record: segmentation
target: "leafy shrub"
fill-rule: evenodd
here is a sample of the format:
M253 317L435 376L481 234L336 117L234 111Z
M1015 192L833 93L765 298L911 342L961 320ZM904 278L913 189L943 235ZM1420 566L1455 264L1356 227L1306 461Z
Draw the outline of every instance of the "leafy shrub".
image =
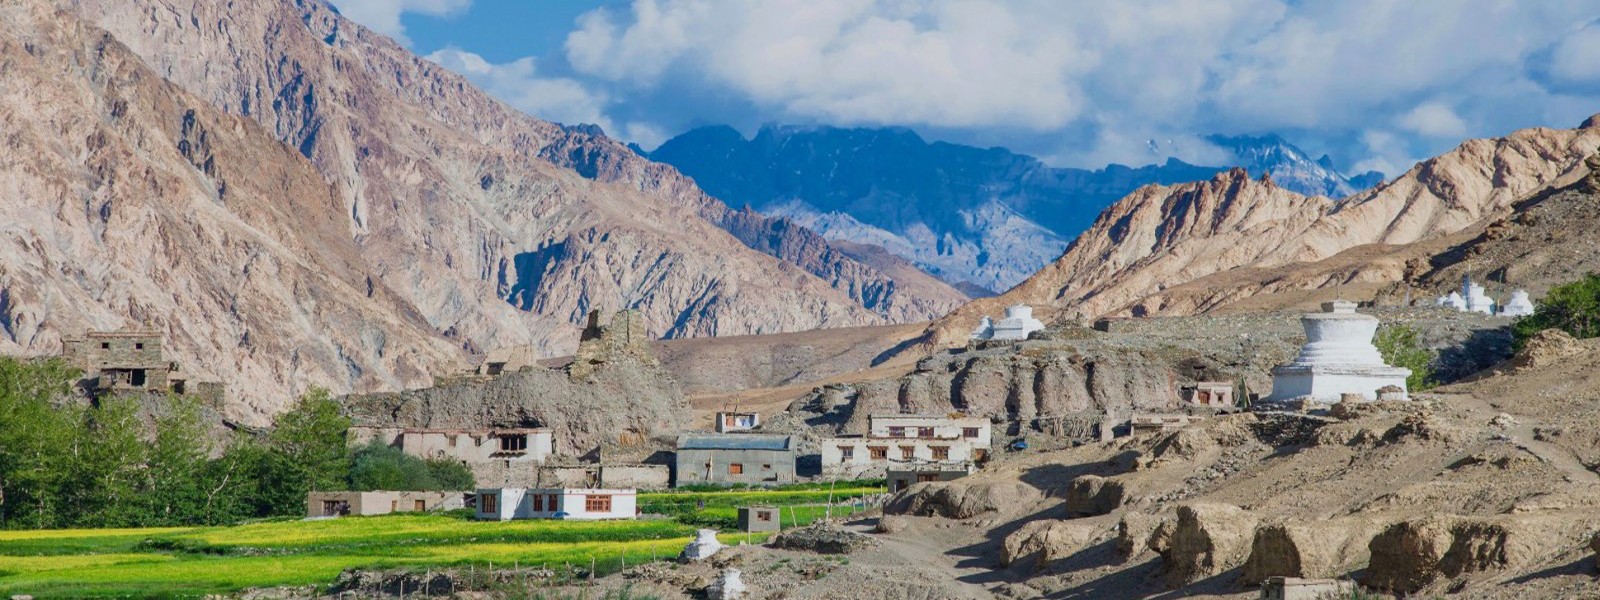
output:
M374 440L353 451L350 475L350 489L360 491L382 490L441 491L470 490L477 487L471 473L462 463L446 460L426 460L406 454L401 450Z
M1422 345L1419 332L1413 327L1405 324L1393 324L1382 327L1377 333L1374 344L1388 365L1411 369L1411 374L1407 380L1407 388L1412 391L1418 391L1430 389L1437 386L1433 365L1438 353Z
M1512 324L1516 350L1520 350L1533 335L1547 329L1560 329L1579 339L1600 337L1600 275L1589 273L1579 280L1553 288L1536 308L1534 314L1520 318Z

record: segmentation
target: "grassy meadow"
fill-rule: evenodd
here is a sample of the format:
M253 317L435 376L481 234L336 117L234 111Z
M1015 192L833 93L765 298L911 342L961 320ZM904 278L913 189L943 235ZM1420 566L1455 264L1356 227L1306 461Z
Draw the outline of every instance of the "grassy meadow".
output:
M0 597L27 593L39 597L190 597L262 587L330 584L347 568L400 568L418 571L471 565L476 568L545 566L564 573L569 567L607 572L627 565L676 556L700 526L717 526L725 543L765 540L764 534L731 533L738 505L761 504L784 507L784 527L799 525L824 517L829 490L781 489L640 493L640 506L646 514L665 515L669 518L591 522L529 520L500 522L474 521L464 511L315 520L277 520L222 527L0 531ZM881 492L882 488L858 484L832 490L835 503ZM832 507L834 516L857 511L852 507Z

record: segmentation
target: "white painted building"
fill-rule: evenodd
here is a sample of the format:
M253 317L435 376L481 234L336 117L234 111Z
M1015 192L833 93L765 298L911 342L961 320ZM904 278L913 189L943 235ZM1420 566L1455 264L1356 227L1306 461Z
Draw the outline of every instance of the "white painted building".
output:
M991 422L987 418L950 415L883 414L869 416L869 437L884 438L949 439L961 439L976 447L986 448L991 446L992 432Z
M545 489L513 488L489 488L477 490L476 518L484 520L543 519L575 520L635 519L637 515L637 491L630 489L550 488Z
M1344 394L1359 394L1367 400L1376 400L1380 388L1395 386L1404 392L1411 370L1388 366L1372 342L1379 324L1377 317L1356 312L1356 303L1343 300L1323 304L1323 312L1304 315L1301 320L1308 340L1293 362L1275 367L1272 394L1267 398L1267 402L1283 402L1306 399L1329 404L1340 402Z
M760 414L751 412L717 412L716 416L715 431L719 433L727 433L753 430L760 425Z
M959 439L885 438L857 437L822 438L819 442L822 467L825 474L859 473L867 469L884 468L894 465L928 464L939 463L953 464L978 460L982 457L977 453L986 449L976 448L968 440Z
M1027 305L1017 304L1006 309L1005 317L997 321L991 321L986 315L970 336L975 340L996 340L1011 341L1026 340L1030 334L1044 328L1044 324L1032 316L1032 308Z

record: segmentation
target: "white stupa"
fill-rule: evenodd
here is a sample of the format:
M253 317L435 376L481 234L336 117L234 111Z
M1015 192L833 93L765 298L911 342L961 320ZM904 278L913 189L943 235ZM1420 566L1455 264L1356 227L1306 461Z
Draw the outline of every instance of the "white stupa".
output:
M1534 314L1535 308L1529 297L1529 293L1525 290L1515 290L1512 295L1511 298L1501 310L1499 314L1503 316L1514 317L1528 316Z
M1476 283L1468 275L1463 277L1461 293L1465 301L1464 310L1489 315L1495 314L1495 302L1487 296L1484 286Z
M1410 369L1392 367L1384 363L1381 355L1372 342L1379 324L1377 317L1356 312L1356 304L1348 301L1337 301L1322 304L1323 312L1304 315L1301 320L1308 339L1293 362L1273 368L1273 391L1266 401L1281 402L1306 399L1329 404L1339 402L1344 394L1359 394L1368 400L1377 400L1378 389L1393 385L1405 391Z
M1452 291L1451 293L1438 299L1437 304L1442 307L1449 307L1458 310L1465 311L1467 306L1465 299L1461 295L1459 291Z
M1030 334L1044 328L1044 324L1032 316L1032 308L1026 305L1017 304L1006 309L1005 317L997 321L991 322L987 316L972 333L972 340L1026 340Z

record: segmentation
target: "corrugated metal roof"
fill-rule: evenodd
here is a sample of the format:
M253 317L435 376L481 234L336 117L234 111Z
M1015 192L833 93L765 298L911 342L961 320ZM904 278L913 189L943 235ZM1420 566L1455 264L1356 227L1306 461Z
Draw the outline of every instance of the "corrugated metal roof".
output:
M680 437L677 445L678 449L758 450L789 450L791 446L791 436L774 436L743 434L715 435L706 434L686 435Z

